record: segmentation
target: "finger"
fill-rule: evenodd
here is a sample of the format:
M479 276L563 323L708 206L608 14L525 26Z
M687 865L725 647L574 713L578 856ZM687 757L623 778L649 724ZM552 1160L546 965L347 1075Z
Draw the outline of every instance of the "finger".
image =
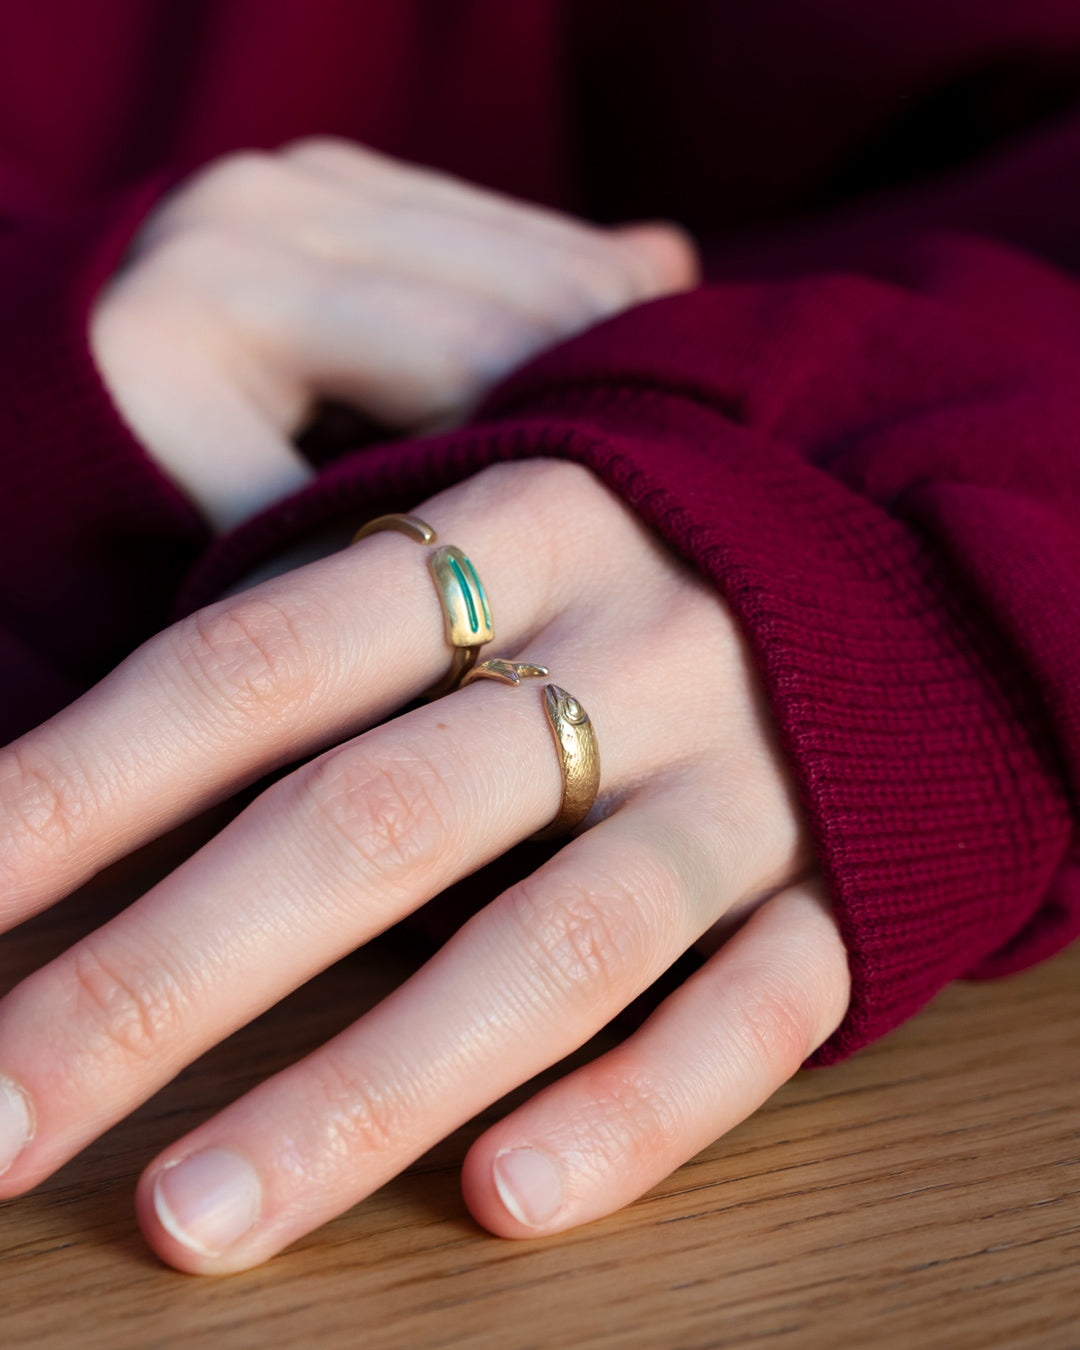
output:
M470 1149L463 1170L464 1197L476 1218L490 1230L505 1237L534 1237L558 1232L614 1212L634 1200L759 1107L839 1025L848 1006L849 978L844 948L821 881L790 886L766 902L726 946L661 1005L644 1027L615 1049L544 1090L484 1134Z
M554 816L560 792L558 764L538 703L479 683L436 705L416 710L297 771L271 789L193 859L116 919L27 980L0 1007L0 1069L35 1105L40 1127L3 1182L7 1194L31 1185L156 1088L184 1063L332 961ZM720 706L732 721L717 743L739 775L739 793L766 809L764 819L784 821L793 842L802 837L785 803L786 779L758 757L746 756L748 699L726 675L736 667L725 640L709 641L692 606L650 592L648 577L629 589L639 627L628 626L610 603L545 631L545 645L590 707L604 747L606 794L701 750L701 726L696 716L640 719L641 687L663 687L669 673L666 651L685 647L690 630L719 684L703 686L701 714L720 726Z
M236 232L249 242L260 237L286 241L310 254L465 289L549 321L556 316L583 324L647 298L684 287L696 266L694 245L683 230L663 224L618 231L600 229L563 214L498 194L438 172L409 165L366 148L330 138L315 138L294 143L279 153L243 152L215 161L174 197L146 228L139 240L142 251L186 234L201 237L210 226Z
M321 396L352 402L391 426L413 427L459 411L482 397L503 375L553 342L664 289L613 247L587 257L482 222L462 221L419 209L382 212L368 205L308 202L301 209L265 211L263 219L207 222L185 231L175 223L160 239L151 265L127 273L96 313L92 334L98 358L124 396L125 415L143 436L162 449L184 487L200 489L200 500L227 505L221 525L263 504L275 490L299 486L308 471L289 442ZM176 369L204 394L199 416L176 398ZM148 349L159 354L154 364L172 380L164 388L142 378ZM652 247L642 257L663 256Z
M613 254L613 243L627 246L623 264L633 270L641 297L669 289L681 289L687 274L697 275L696 248L685 230L665 223L642 226L643 231L667 235L666 244L636 238L637 227L612 231L588 224L558 211L471 184L452 175L403 162L338 137L310 137L288 144L281 152L282 159L326 181L341 184L367 198L375 197L393 206L404 205L433 208L458 214L466 220L491 223L501 229L553 246L563 254L610 266Z
M314 194L301 183L284 192L289 175L271 161L266 207L233 192L209 206L194 192L157 224L154 267L126 276L122 299L103 310L95 338L115 366L118 327L137 361L148 331L175 345L176 322L166 322L179 301L188 312L199 297L203 310L187 321L208 330L189 358L206 362L205 351L220 347L222 327L233 344L210 368L223 367L285 445L318 395L353 401L392 426L412 426L475 401L506 373L544 347L632 304L689 284L687 270L672 257L687 248L681 237L663 227L646 227L606 236L601 247L583 227L577 227L573 245L507 228L501 221L455 215L427 205L388 207L321 184ZM140 391L136 382L128 411L134 422L168 434L152 390ZM249 459L274 464L283 456L241 427ZM209 440L196 426L186 430L200 442ZM212 460L214 447L207 443L199 461Z
M613 232L614 236L650 258L657 277L663 279L664 293L689 289L700 284L702 279L701 261L694 240L687 230L674 222L642 222L617 227Z
M134 904L28 977L0 1002L0 1076L37 1124L22 1148L0 1128L10 1156L0 1156L0 1195L16 1194L36 1184L202 1053L320 971L555 815L558 802L558 775L543 718L525 716L521 705L509 706L495 725L476 710L494 690L463 690L452 728L440 704L421 708L321 757L274 785L201 850ZM538 770L517 790L522 753L531 753Z
M271 230L275 223L264 219L272 207L290 224L309 216L297 181L300 174L307 193L325 207L339 203L343 188L355 206L371 204L386 208L430 208L478 222L496 223L558 242L583 244L581 237L593 229L562 213L512 198L438 170L415 165L342 138L315 136L290 142L276 152L244 150L217 158L181 186L139 236L142 249L181 228L195 228L209 221L249 223L262 220Z
M7 928L88 878L103 866L277 767L378 721L444 674L448 660L443 613L420 548L400 536L385 534L200 612L147 643L83 698L0 752L0 919ZM441 540L462 545L486 584L500 642L520 643L563 605L565 578L579 572L593 541L566 536L567 496L602 518L606 490L583 469L539 460L531 465L500 466L446 492L421 508ZM558 550L523 550L519 541L531 537L561 540Z
M693 774L672 787L644 792L470 921L419 973L353 1027L294 1067L270 1080L183 1140L152 1166L147 1183L152 1211L141 1205L151 1242L169 1260L188 1269L234 1270L253 1264L367 1194L438 1139L514 1086L579 1046L662 972L731 898L761 884L770 834L739 816L711 833L702 830L702 782ZM210 1171L222 1183L228 1159L238 1159L233 1199L199 1194ZM250 1222L257 1188L258 1220Z
M462 292L533 321L554 336L566 336L628 306L689 285L682 238L659 227L620 232L585 246L577 239L574 246L508 228L502 222L464 217L419 205L381 210L367 205L340 204L336 212L312 213L294 228L290 242L302 250L382 280L411 279L441 291Z
M26 980L0 1006L0 1070L34 1101L42 1128L4 1180L6 1190L33 1184L192 1058L321 969L556 816L561 782L538 687L520 695L480 682L437 704L419 708L334 750L278 782L193 858L121 915ZM585 605L545 630L545 646L591 709L605 747L605 793L614 792L700 748L701 731L694 719L652 718L639 727L640 682L662 686L668 671L666 636L677 650L695 630L693 609L650 594L647 580L630 590L639 627L630 628L610 604L592 615ZM734 716L732 741L743 735L737 692L730 684L723 702ZM725 655L718 650L710 668L721 674ZM769 795L772 774L753 791Z
M515 260L505 239L482 249L468 237L461 267L463 285L442 274L455 266L448 251L430 258L411 254L405 242L380 244L370 228L358 228L353 251L366 262L338 261L307 251L292 240L204 225L196 232L178 232L161 242L150 264L128 274L96 317L93 334L99 357L125 395L125 414L144 434L180 448L168 458L201 482L209 466L212 480L233 470L213 464L235 436L242 452L225 457L245 464L260 485L280 479L300 462L287 440L300 429L318 397L341 397L392 425L409 426L478 396L514 365L599 315L588 294L555 275L552 259ZM143 368L148 343L162 371L180 369L211 404L209 421L178 402L175 383L162 388L125 377ZM398 255L396 263L377 256L383 248Z
M465 276L464 285L439 279L436 267L413 265L414 276L374 263L368 268L298 257L277 270L277 296L273 307L233 315L237 335L266 359L255 375L258 404L268 406L274 396L263 388L275 381L294 392L287 402L290 421L281 431L293 432L315 397L335 398L358 406L389 426L407 428L446 414L477 400L503 376L554 341L572 334L608 311L549 269L527 260L531 280L507 281L508 294L500 296L500 268L491 268L481 291L478 278ZM492 262L504 261L509 249L502 244L488 251ZM458 270L467 274L467 259Z

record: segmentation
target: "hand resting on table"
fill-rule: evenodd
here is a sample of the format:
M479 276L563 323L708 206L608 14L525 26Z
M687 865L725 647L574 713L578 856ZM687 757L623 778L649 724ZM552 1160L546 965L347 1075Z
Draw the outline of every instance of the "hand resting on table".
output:
M710 959L620 1046L540 1092L476 1140L463 1166L466 1201L481 1224L509 1238L555 1233L622 1207L755 1108L840 1024L848 1001L848 967L790 779L743 640L722 601L585 468L543 460L495 466L415 508L473 561L491 600L497 638L483 654L539 663L588 710L603 762L600 797L572 841L474 917L397 992L330 1042L204 1122L151 1163L138 1187L139 1221L156 1252L180 1269L208 1273L248 1268L359 1200L476 1112L585 1042L696 942L714 937ZM151 640L83 698L0 753L0 914L7 929L70 892L104 866L281 766L308 757L141 899L26 979L0 1003L0 1196L14 1196L35 1185L204 1051L313 975L546 824L558 808L562 779L535 681L514 689L483 681L394 716L444 673L449 659L440 604L416 543L385 533L211 606ZM272 461L260 493L290 478L287 436L314 394L379 397L404 425L464 409L497 366L520 360L540 333L489 357L424 397L424 371L361 363L355 389L342 373L355 330L320 347L314 317L252 362L237 360L231 312L206 370L207 410L242 409L252 434L247 474ZM565 246L574 276L582 258L567 233L523 232L512 214L471 215L454 184L446 207L517 252ZM577 310L550 317L546 339L605 310L576 280ZM248 508L222 483L208 485L206 506L225 522ZM192 420L168 389L146 425L175 413L182 431ZM543 305L547 282L534 294L507 293L508 314ZM164 255L178 196L145 246ZM167 433L155 452L182 478ZM117 285L139 288L138 258ZM177 358L200 365L199 341ZM422 347L423 303L411 315Z

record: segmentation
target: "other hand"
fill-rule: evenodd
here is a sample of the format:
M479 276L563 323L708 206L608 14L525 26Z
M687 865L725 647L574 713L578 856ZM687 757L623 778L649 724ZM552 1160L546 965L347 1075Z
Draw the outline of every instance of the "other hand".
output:
M500 377L541 349L635 303L690 286L697 280L697 255L685 235L666 224L603 229L398 161L343 140L314 137L278 151L233 153L208 165L158 206L136 240L127 263L98 299L91 322L91 349L117 406L147 451L222 530L303 486L312 471L289 439L302 429L320 397L342 400L392 427L414 432L461 419Z

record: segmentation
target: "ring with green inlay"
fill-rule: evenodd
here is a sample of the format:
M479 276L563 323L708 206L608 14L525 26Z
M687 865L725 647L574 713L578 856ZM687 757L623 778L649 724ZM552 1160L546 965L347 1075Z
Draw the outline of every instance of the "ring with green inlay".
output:
M460 549L447 544L429 554L428 563L444 613L446 638L454 653L449 671L440 681L425 692L424 698L434 699L455 689L475 663L481 647L493 639L494 633L489 603L483 587L470 561ZM397 531L420 543L431 544L438 540L435 530L417 517L410 515L384 515L369 522L353 535L352 543L383 530Z

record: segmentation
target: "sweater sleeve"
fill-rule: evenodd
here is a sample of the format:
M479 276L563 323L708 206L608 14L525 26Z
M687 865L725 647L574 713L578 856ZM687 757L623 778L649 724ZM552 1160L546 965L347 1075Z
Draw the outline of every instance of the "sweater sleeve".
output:
M1080 758L1080 451L1080 290L1068 276L1020 252L980 239L950 233L911 241L870 275L831 273L794 279L711 285L631 311L542 356L500 387L468 428L436 439L369 448L334 464L311 488L215 545L189 580L185 606L202 603L272 549L316 526L412 507L427 494L501 459L561 455L587 464L713 581L746 630L795 775L848 948L854 986L849 1014L815 1059L823 1064L841 1058L900 1023L954 977L1000 975L1050 955L1080 929L1080 864L1074 839Z
M208 537L207 528L189 502L155 467L125 427L97 373L87 343L87 317L93 296L119 263L131 237L160 187L151 183L106 201L63 212L35 203L0 174L0 624L0 652L4 697L0 713L0 744L30 726L89 685L143 638L161 626L180 581Z

